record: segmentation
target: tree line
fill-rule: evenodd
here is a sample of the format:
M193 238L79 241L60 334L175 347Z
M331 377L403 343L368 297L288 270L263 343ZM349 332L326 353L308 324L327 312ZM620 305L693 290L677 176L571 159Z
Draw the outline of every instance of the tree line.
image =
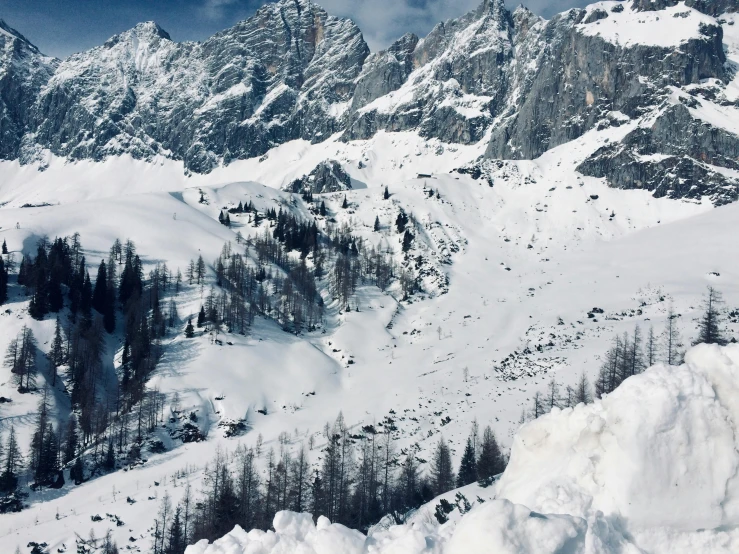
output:
M161 421L164 398L158 391L146 389L146 383L157 362L161 348L160 341L169 329L180 325L173 296L183 284L180 272L175 275L163 264L157 264L145 278L142 262L132 241L115 241L106 260L100 262L93 285L78 233L70 237L39 240L34 255L25 255L19 265L18 282L30 297L29 314L37 320L56 313L55 332L44 360L31 329L25 325L10 343L3 359L21 393L35 391L39 368L46 368L46 384L39 404L28 458L25 462L12 428L2 459L7 474L1 487L5 498L19 499L22 495L15 490L20 472L27 471L33 486L61 486L64 481L61 469L68 466L70 478L79 484L92 473L115 469L117 459L131 463L138 460L145 435ZM70 395L72 410L64 430L55 425L50 413L51 392L56 390L60 371L67 377L61 384ZM123 339L119 368L114 368L113 352L107 352L105 335L114 333L117 327ZM21 503L6 502L6 509L20 509Z
M189 487L175 508L168 497L164 497L154 525L154 554L182 554L185 545L204 538L213 540L226 534L237 524L246 529L270 529L275 513L282 510L312 513L316 519L323 514L332 521L365 531L387 514L400 524L409 511L454 488L478 481L486 487L505 467L505 461L491 428L487 427L480 438L477 423L473 425L458 472L453 470L451 450L443 438L436 444L427 473L421 470L422 461L415 447L397 453L393 437L394 422L387 417L379 426L366 425L357 433L352 433L340 413L333 425L325 424L320 464L316 468L310 464L308 452L302 444L296 453L291 453L284 441L278 454L272 449L264 453L258 440L256 448L239 446L231 456L220 451L205 469L202 494L195 497Z
M684 353L684 344L678 324L679 316L670 305L668 309L665 325L661 334L656 333L651 325L645 337L640 326L636 325L633 332L615 336L611 346L604 355L594 387L594 396L586 376L583 373L575 387L567 386L563 392L554 378L550 381L546 393L536 392L530 408L522 413L521 422L538 417L550 411L554 407L563 408L575 406L580 403L586 404L613 392L625 380L660 362L670 365L680 365L683 361ZM709 285L702 302L702 312L698 320L698 332L694 344L713 344L724 345L735 340L728 338L724 323L723 302L721 293Z

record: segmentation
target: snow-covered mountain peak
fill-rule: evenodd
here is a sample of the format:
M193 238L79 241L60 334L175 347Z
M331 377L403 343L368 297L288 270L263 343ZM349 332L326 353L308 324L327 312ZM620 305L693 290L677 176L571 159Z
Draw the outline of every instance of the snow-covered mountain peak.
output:
M129 30L111 37L105 44L106 46L115 44L122 41L132 40L134 38L139 40L150 41L161 39L171 40L171 36L154 21L146 21L138 24Z
M4 20L0 19L0 40L6 41L7 40L21 40L32 48L36 49L25 37L16 30L9 26Z

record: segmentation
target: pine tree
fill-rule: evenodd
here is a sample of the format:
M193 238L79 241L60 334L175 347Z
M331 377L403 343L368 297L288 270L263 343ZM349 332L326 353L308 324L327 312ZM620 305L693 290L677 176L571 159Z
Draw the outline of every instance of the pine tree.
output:
M347 196L345 195L341 206L343 209L347 209L349 205L348 203Z
M457 487L461 487L477 481L477 470L475 456L475 450L472 443L472 440L468 438L466 445L460 464L459 471L457 477Z
M204 306L201 305L200 312L199 310L197 321L197 327L199 328L203 327L206 321L206 315L205 311Z
M113 289L107 289L107 297L103 314L103 328L111 335L115 330L116 323L115 306L115 294Z
M531 412L531 418L535 419L546 413L545 404L540 392L538 390L534 396L532 409Z
M649 331L647 336L646 349L646 364L648 368L654 365L658 362L658 354L659 348L658 339L655 334L653 326L650 326Z
M699 323L699 333L695 344L699 343L725 345L728 342L725 337L722 327L722 316L720 306L723 302L721 293L712 287L709 286L703 302L704 312Z
M63 364L65 360L64 343L60 321L58 317L56 319L55 330L49 354L49 359L52 366L52 386L55 386L57 374L57 368Z
M64 302L60 279L58 272L52 272L47 285L47 295L48 309L50 312L57 313L63 308Z
M103 468L107 470L107 471L111 471L115 469L115 452L113 440L112 438L109 439L105 458L103 464Z
M69 418L64 447L62 461L66 465L76 458L79 439L77 429L77 422L76 417L73 413Z
M108 281L105 261L101 260L98 270L93 292L92 295L92 306L99 314L104 314L106 309L106 303L108 298L107 289L107 285Z
M55 440L53 429L50 420L50 410L48 394L48 389L45 388L42 396L39 402L35 430L31 440L30 459L30 468L34 473L34 477L37 484L47 484L53 472L56 468L56 463L57 453L53 448Z
M505 468L505 462L494 434L489 425L484 429L480 450L480 454L477 461L477 473L479 482L484 485L489 485L495 475L502 473Z
M181 554L187 545L184 539L182 524L181 506L177 506L170 526L165 554Z
M327 211L325 203L323 200L320 206L319 211L320 216L324 217L327 215Z
M390 195L389 191L387 186L386 185L384 191L383 195L383 199L385 199L385 200L389 199Z
M0 257L0 305L7 301L8 297L8 270L2 257Z
M18 476L22 469L23 463L23 459L20 448L17 441L14 426L11 425L5 450L5 454L2 467L2 471L0 474L0 491L7 493L15 491L18 483Z
M116 544L112 538L112 533L109 528L104 537L101 552L101 554L118 554L119 552L118 548ZM176 553L181 554L181 552Z
M84 474L84 463L83 456L81 455L76 458L74 463L69 473L70 479L74 481L77 486L85 481Z
M414 237L412 233L406 229L404 233L402 245L402 250L403 252L407 252L410 250Z
M666 352L665 360L668 365L677 365L682 363L682 357L680 349L682 347L680 333L677 324L677 318L679 317L670 305L664 335L666 336L664 341Z
M194 336L194 329L192 323L192 318L188 318L188 322L185 329L185 337L188 338L193 338Z
M559 391L559 385L553 377L550 381L548 386L548 390L546 400L546 410L549 411L556 407L560 407L561 399Z
M377 232L380 230L380 223L379 216L376 216L376 218L374 224L374 231Z
M431 464L431 482L433 494L437 496L454 488L454 475L452 465L451 453L448 445L442 436L439 441L433 455Z
M592 395L590 389L590 385L586 376L583 372L575 388L573 403L575 406L581 403L588 404L592 402Z
M623 378L624 379L642 372L645 368L641 342L642 342L642 338L640 326L636 325L634 331L633 339L627 343L628 347L625 352Z
M396 227L399 234L404 232L409 221L407 214L401 209L396 219Z
M5 239L4 238L2 245L2 249L1 253L4 255L7 255L8 253L8 249L7 244Z

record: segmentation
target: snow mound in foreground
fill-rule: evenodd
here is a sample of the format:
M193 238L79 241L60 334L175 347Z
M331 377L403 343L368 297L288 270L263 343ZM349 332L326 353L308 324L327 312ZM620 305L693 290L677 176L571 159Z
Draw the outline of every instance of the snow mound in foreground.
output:
M736 437L739 418L739 344L725 347L701 345L689 350L684 366L676 367L658 365L625 381L613 394L591 405L555 411L524 426L515 439L508 468L496 486L497 499L479 504L459 519L439 526L428 518L414 518L411 524L374 531L368 537L321 517L315 526L309 514L281 512L274 519L274 532L236 530L210 545L205 540L187 549L186 554L340 554L419 554L534 553L539 554L666 553L739 553L739 451Z

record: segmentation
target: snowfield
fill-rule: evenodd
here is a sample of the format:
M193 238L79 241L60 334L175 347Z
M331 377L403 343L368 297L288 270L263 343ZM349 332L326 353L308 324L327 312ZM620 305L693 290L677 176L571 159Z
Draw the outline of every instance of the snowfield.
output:
M393 438L399 450L413 446L426 461L440 436L448 439L457 465L473 418L492 427L505 449L511 448L522 410L529 411L533 395L554 377L561 386L574 385L583 371L591 382L614 335L652 326L661 334L670 304L679 313L684 345L694 338L701 297L709 283L722 290L728 311L739 305L739 262L725 253L734 251L739 206L655 199L646 191L621 191L575 172L576 165L607 140L618 140L632 124L592 132L535 160L484 165L479 179L452 170L474 161L481 151L475 147L443 147L409 133L381 134L369 141L285 144L264 159L239 162L207 176L184 177L168 160L156 167L117 157L100 164L53 160L44 172L2 163L0 234L18 258L21 250L32 252L39 237L80 233L89 268L95 269L115 238L134 240L148 272L158 262L183 271L200 254L209 266L206 286L186 285L176 298L181 324L197 312L215 279L210 266L228 240L236 248L236 232L251 238L269 228L266 220L256 229L246 214L233 216L231 229L217 223L220 209L250 200L261 212L274 207L308 218L309 206L298 196L278 190L325 159L339 159L357 185L352 191L318 195L337 225L348 224L356 235L402 260L395 221L400 209L413 216L413 256L423 256L424 292L403 302L396 284L384 292L369 284L358 287L348 313L329 298L322 330L294 336L270 321L258 317L246 337L226 333L218 346L207 333L188 340L179 331L165 341L162 359L148 386L165 394L165 415L196 413L205 441L185 444L170 435L179 423L168 423L152 437L161 440L167 452L148 455L144 464L100 476L80 485L31 493L26 511L1 516L0 534L10 545L42 541L67 551L91 530L100 538L109 528L117 543L145 553L150 546L155 512L165 492L176 504L188 482L196 491L217 448L230 453L239 445L254 446L263 437L262 466L269 448L294 450L312 444L311 463L320 464L324 426L341 412L352 430L391 418L398 429ZM0 352L26 323L33 329L42 351L48 350L54 327L53 318L38 323L27 314L28 299L16 289L0 317ZM14 424L22 446L30 440L39 395L17 393L4 368L0 394L14 401L0 406L1 431ZM538 511L547 497L530 497L510 483L512 499ZM53 408L61 426L69 415L68 397L60 394ZM501 519L528 519L520 509L499 502ZM581 533L581 524L557 520L561 533ZM111 371L120 339L112 337L108 345ZM225 431L241 421L245 433L228 438ZM113 514L125 524L120 526L102 514ZM469 497L490 497L488 488ZM735 334L738 324L729 320L727 329ZM381 198L386 184L392 196ZM593 317L594 306L604 313Z
M367 537L321 517L315 525L310 515L282 511L274 518L274 532L244 531L239 527L210 545L205 540L187 548L186 554L273 554L295 552L307 554L387 554L566 553L570 554L633 553L730 553L739 550L739 475L739 447L737 440L739 414L739 345L724 347L700 345L687 352L686 363L678 368L659 364L629 379L611 395L593 404L558 410L524 425L515 436L509 466L483 500L480 496L470 511L440 526L429 515L437 500L421 508L408 525L373 528Z

